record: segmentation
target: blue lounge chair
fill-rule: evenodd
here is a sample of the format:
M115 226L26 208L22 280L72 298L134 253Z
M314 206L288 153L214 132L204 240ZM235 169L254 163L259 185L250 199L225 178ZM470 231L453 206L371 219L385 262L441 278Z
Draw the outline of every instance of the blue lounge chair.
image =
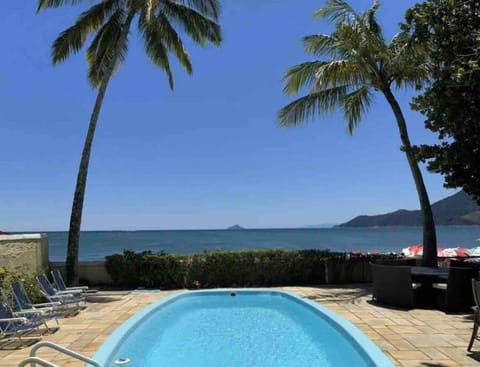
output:
M36 277L38 283L41 289L43 295L51 302L60 302L61 306L71 307L77 310L81 310L81 303L85 301L85 297L81 296L81 292L64 292L56 290L51 284L45 275L43 274Z
M21 310L12 303L16 303L8 297L2 289L0 289L0 299L3 304L14 317L24 317L29 321L33 323L37 323L45 326L45 332L53 332L59 329L57 317L59 314L47 313L44 311L37 309L32 308L23 310ZM51 320L55 320L57 325L55 328L50 328L47 322Z
M95 290L89 290L89 286L71 287L66 287L66 286L60 271L57 269L51 271L52 278L56 287L59 291L69 292L70 291L80 291L83 293L94 293L97 291Z
M37 320L33 321L25 317L16 317L9 306L5 301L4 296L0 301L0 339L6 340L17 339L22 339L22 337L25 337L34 332L37 332L42 324L43 323ZM33 339L29 338L30 342L32 340L36 341L41 339L41 337L34 337Z
M57 269L51 271L52 278L54 282L56 287L59 291L68 292L80 292L86 299L86 301L96 302L111 301L118 300L118 297L129 294L131 292L123 292L115 291L111 292L107 291L99 291L95 289L91 289L87 286L79 287L66 287L61 272Z
M19 310L14 313L21 315L35 314L39 315L45 322L47 329L49 328L46 322L50 320L55 320L56 324L59 325L58 321L58 317L64 316L65 311L62 307L60 302L50 302L46 303L32 304L32 303L22 283L20 282L14 282L10 284L10 287L17 307L13 309Z

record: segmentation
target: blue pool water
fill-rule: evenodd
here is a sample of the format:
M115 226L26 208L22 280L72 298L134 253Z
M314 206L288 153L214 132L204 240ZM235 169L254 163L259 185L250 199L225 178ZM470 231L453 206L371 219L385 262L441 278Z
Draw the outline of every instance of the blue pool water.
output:
M112 335L95 356L105 367L115 366L114 360L130 358L129 367L150 367L157 366L180 367L258 367L367 366L392 366L378 348L350 324L327 311L305 302L301 299L283 292L243 291L203 291L186 293L155 305L129 321Z

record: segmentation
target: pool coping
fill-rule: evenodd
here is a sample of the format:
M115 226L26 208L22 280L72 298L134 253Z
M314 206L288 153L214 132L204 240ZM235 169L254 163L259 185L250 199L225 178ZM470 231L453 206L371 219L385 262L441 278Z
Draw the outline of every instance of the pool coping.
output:
M328 320L339 327L341 332L345 332L346 336L356 343L362 353L368 357L374 366L385 367L394 367L393 363L384 353L379 347L354 325L350 322L321 305L311 300L286 291L260 288L217 288L205 290L187 290L169 296L151 304L138 312L122 324L111 334L94 354L93 359L103 367L113 367L106 365L110 357L120 345L133 329L134 326L158 308L166 305L180 298L196 294L207 294L231 292L242 293L251 293L260 292L270 294L282 295L292 299L298 302L305 303L321 314L325 315Z

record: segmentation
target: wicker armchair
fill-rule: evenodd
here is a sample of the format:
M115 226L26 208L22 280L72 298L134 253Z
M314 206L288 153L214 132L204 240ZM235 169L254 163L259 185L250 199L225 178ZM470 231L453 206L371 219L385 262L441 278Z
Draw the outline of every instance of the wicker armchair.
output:
M403 266L381 265L372 263L371 265L373 285L373 300L377 302L398 307L411 308L415 307L415 294L420 285L412 283L411 270L409 266Z
M480 281L473 279L472 280L472 290L474 298L475 304L473 308L474 312L474 323L471 337L467 350L471 351L475 339L478 339L478 330L480 323Z
M480 264L480 262L478 258L473 258L471 259L467 259L462 261L456 260L451 260L450 263L450 267L459 268L457 267L464 268L469 268L474 269L474 275L476 280L479 280Z
M464 311L470 309L474 304L471 282L475 277L475 270L470 268L465 268L449 267L448 283L434 283L433 286L435 293L437 305L446 312Z
M402 258L404 259L391 259L381 260L375 263L382 265L397 266L416 266L417 264L417 260L415 259L406 259Z

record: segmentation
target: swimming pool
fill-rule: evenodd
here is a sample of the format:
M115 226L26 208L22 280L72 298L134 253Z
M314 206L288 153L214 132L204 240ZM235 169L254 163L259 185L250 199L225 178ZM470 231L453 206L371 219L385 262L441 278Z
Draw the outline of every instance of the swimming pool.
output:
M102 346L93 358L105 367L119 366L122 361L129 361L125 366L132 367L305 367L320 366L324 367L343 366L367 367L376 366L394 366L381 351L353 325L316 303L282 291L244 290L209 290L184 292L167 298L148 307L134 316L117 329Z

